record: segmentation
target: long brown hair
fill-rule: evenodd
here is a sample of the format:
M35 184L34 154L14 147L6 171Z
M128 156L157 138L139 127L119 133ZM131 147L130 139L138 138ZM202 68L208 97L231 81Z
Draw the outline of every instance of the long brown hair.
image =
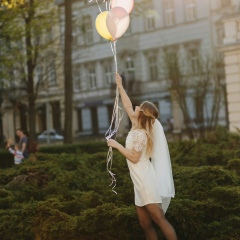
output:
M147 144L147 151L150 155L151 154L153 145L152 134L154 121L159 117L159 113L158 109L154 103L148 101L144 101L140 106L141 110L138 119L139 127L146 131L148 143Z

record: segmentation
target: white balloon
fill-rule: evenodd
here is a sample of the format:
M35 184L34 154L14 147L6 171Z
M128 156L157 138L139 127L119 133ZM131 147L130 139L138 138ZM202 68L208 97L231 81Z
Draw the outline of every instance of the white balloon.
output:
M108 13L106 20L107 27L109 32L113 38L117 39L121 37L126 31L128 29L130 21L130 19L129 15L125 9L121 7L113 7Z
M111 8L117 7L121 7L124 8L130 15L131 10L132 11L134 4L134 0L112 0L111 3Z

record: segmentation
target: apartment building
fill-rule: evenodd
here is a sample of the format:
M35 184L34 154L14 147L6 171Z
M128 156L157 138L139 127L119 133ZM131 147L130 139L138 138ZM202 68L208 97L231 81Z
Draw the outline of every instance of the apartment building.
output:
M239 0L137 0L133 11L130 15L131 19L129 28L122 38L117 40L117 53L118 71L123 76L125 87L134 105L139 105L142 101L147 100L154 102L158 107L160 112L160 121L167 130L169 119L173 119L175 133L181 132L184 127L184 121L182 112L178 102L172 98L168 83L162 74L161 59L165 51L184 53L193 72L196 67L201 54L212 54L223 45L224 29L223 17L236 12ZM76 135L103 134L109 126L111 117L115 94L114 73L115 69L112 51L109 43L99 36L95 28L95 20L100 11L95 1L74 1L72 5L73 41L73 47L72 58L73 62L74 98L74 119L73 130ZM218 124L227 125L227 110L222 103L218 115ZM196 118L195 99L189 94L187 102L192 120ZM61 23L61 32L64 33L64 10L63 1L58 0ZM121 124L120 133L127 132L130 127L126 115ZM206 116L207 112L214 103L209 94L204 110ZM106 10L105 2L98 0L99 5L102 10Z
M185 127L184 117L179 103L172 95L168 80L163 73L162 58L166 52L177 53L187 56L187 64L193 72L197 69L200 55L213 54L217 51L223 52L225 57L226 71L226 76L221 83L226 89L226 99L222 98L218 116L218 124L227 125L229 120L230 130L234 130L236 126L239 127L239 60L239 0L136 0L133 11L130 15L131 19L130 25L126 33L116 42L118 70L124 80L124 87L135 105L139 105L142 101L147 100L154 102L159 108L161 122L167 131L169 120L173 120L175 133L180 133ZM73 133L75 137L89 135L104 135L110 124L115 96L115 88L114 77L115 67L112 50L109 43L98 34L95 28L95 20L100 11L96 1L76 0L72 4L72 22L73 26L72 39L73 49L72 53L74 86L73 91ZM40 132L47 128L54 128L58 130L63 129L64 113L64 102L63 69L62 65L64 42L64 9L63 0L54 0L59 12L60 24L49 30L49 37L57 38L61 43L62 49L53 48L49 50L49 56L55 56L53 61L45 61L49 66L40 65L36 67L35 81L46 79L45 83L41 86L36 104L37 132ZM26 108L16 112L8 101L4 100L3 108L2 121L4 135L9 136L8 132L13 130L13 125L25 128L21 125L27 122ZM191 120L197 119L196 100L190 90L186 98ZM210 93L204 103L204 112L205 116L211 115L211 106L215 105ZM119 130L119 135L128 131L130 126L128 118L125 114ZM102 10L106 10L106 4L99 0L99 5ZM228 102L228 108L225 107L224 102Z
M240 129L240 3L238 6L238 11L228 15L223 18L222 21L224 25L225 35L223 43L223 47L219 50L223 51L225 60L226 83L227 89L228 113L229 123L229 127L230 131L237 131L237 129Z

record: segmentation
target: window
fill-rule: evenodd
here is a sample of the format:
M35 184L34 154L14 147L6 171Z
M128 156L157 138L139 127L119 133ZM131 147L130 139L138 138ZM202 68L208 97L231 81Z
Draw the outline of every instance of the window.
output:
M217 31L217 41L218 45L219 45L223 44L224 34L224 29L221 25L220 27L218 27L216 31Z
M86 45L89 45L93 43L93 32L92 25L91 16L87 16L83 17L83 25L82 29L84 37L84 41Z
M92 89L96 88L97 86L96 75L95 70L92 66L91 68L89 68L88 72L88 76L89 88Z
M99 129L99 133L105 133L106 131L109 127L108 114L107 107L106 105L104 106L98 106L97 110L98 124Z
M169 50L166 54L166 60L171 63L173 64L177 63L175 62L178 61L178 57L177 50L176 48L176 52L175 52L171 50Z
M185 1L186 7L186 17L187 21L192 21L196 19L196 0L185 0L186 2Z
M198 73L199 71L200 66L199 57L199 53L197 49L189 49L188 52L189 53L190 65L192 73Z
M201 95L201 93L199 96L198 92L195 93L196 95L194 99L195 109L195 119L193 119L195 125L198 126L202 124L204 120L204 100Z
M91 109L90 107L91 115L92 131L94 135L98 134L99 132L98 120L97 107L92 107Z
M73 75L74 89L79 90L81 89L81 73L79 69L77 68L76 67L73 71Z
M73 16L72 21L72 43L73 47L77 45L78 41L78 37L79 33L77 27L77 23L75 17L76 16Z
M106 64L104 67L104 72L105 78L104 76L105 80L106 86L110 86L113 81L112 71L112 67L111 64Z
M90 132L91 134L91 127L92 129L91 122L91 112L89 108L84 108L81 110L82 114L81 112L82 124L83 132L88 132L88 133Z
M158 79L158 65L157 58L156 56L152 56L148 58L149 66L150 80L153 81Z
M162 57L164 66L165 66L165 70L162 72L164 77L164 74L166 78L173 79L179 76L179 67L180 69L179 62L179 46L177 45L173 45L164 49L164 52Z
M151 30L155 28L155 19L154 15L148 15L147 18L147 24L146 22L147 26L147 30Z
M175 24L175 17L174 6L174 2L172 1L165 1L164 4L164 8L165 24L168 26Z
M126 65L127 77L128 80L135 80L135 72L133 59L130 57L128 57L126 61Z
M53 61L48 67L48 77L49 85L51 86L56 85L56 73L55 64Z
M48 28L47 26L46 33L46 43L48 43L52 42L54 37L53 34L53 29L50 25Z
M41 66L37 66L36 71L36 75L37 85L42 86L43 84L43 67Z
M220 0L221 4L221 7L226 7L231 5L231 0Z
M83 131L83 127L82 114L82 109L79 108L77 111L78 121L78 131L81 132Z

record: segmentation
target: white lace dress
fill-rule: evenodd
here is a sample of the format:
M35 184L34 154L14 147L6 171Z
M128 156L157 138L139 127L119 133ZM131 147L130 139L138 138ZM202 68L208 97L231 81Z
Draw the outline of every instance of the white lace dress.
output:
M161 196L157 188L157 181L154 169L152 164L150 160L150 156L147 153L147 136L144 131L139 129L135 129L130 131L126 139L126 148L130 150L134 148L137 151L143 151L139 160L136 164L133 163L127 159L127 163L129 168L131 178L134 185L135 201L135 205L140 207L149 204L154 203L158 203L156 204L162 203Z

